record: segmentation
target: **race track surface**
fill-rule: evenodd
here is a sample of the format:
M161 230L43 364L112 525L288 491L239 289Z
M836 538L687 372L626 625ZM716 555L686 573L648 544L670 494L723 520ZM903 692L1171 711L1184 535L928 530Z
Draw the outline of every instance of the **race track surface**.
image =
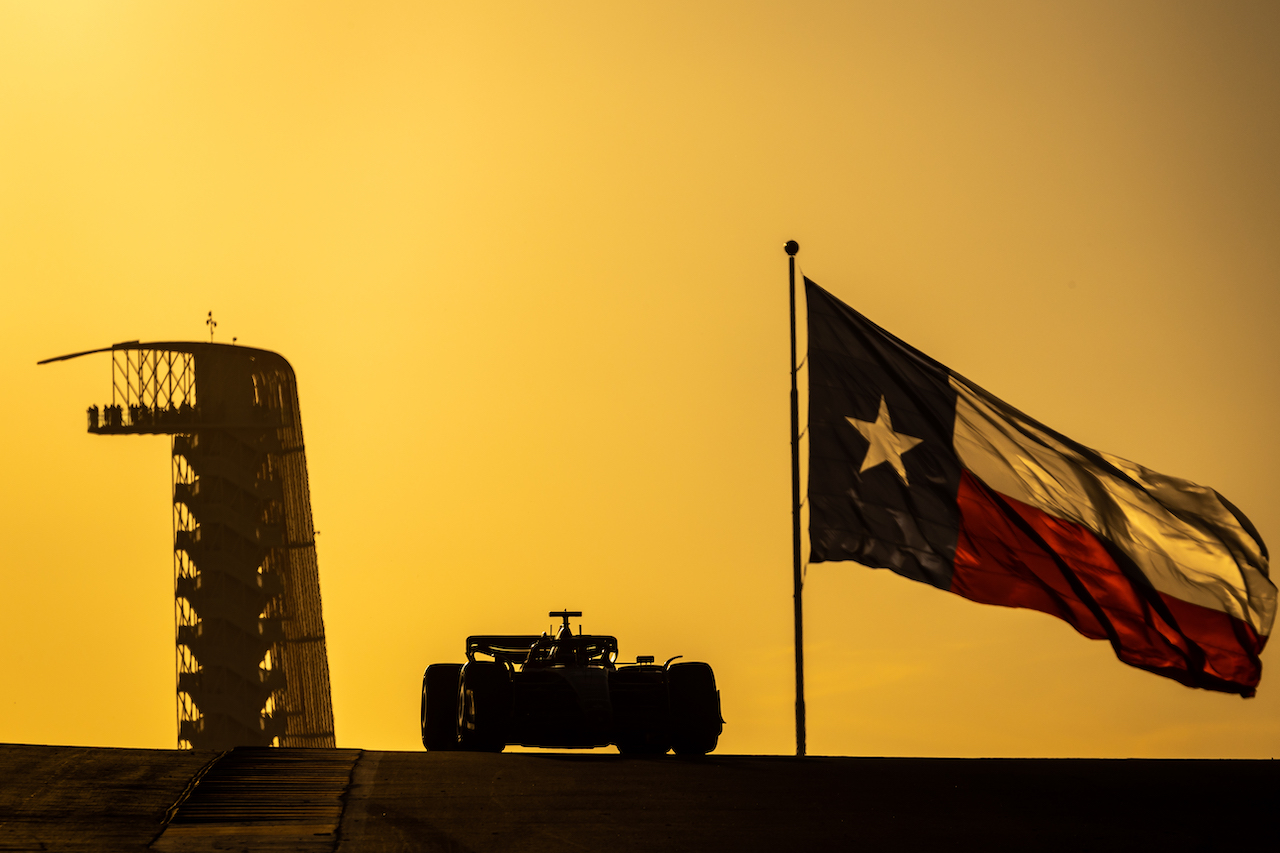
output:
M1280 774L1273 761L1217 761L808 758L713 755L703 759L631 759L605 754L492 754L317 750L235 750L229 753L0 745L0 850L191 851L218 850L347 851L580 851L1007 850L1222 850L1276 840L1269 822Z

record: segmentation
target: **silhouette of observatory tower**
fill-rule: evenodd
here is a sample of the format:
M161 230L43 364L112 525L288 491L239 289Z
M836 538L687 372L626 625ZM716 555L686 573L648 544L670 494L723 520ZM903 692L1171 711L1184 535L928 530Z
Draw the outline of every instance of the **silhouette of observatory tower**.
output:
M294 371L284 358L270 351L215 343L133 341L45 360L41 364L102 352L112 352L112 404L88 409L88 432L100 435L171 434L179 747L226 749L237 746L333 747L335 743L330 685L304 446Z

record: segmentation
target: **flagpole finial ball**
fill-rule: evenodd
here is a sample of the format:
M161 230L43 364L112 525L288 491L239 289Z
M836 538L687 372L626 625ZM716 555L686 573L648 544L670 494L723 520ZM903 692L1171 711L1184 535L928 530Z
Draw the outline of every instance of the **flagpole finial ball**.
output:
M789 256L795 256L799 250L799 245L796 241L792 240L785 243L784 249Z

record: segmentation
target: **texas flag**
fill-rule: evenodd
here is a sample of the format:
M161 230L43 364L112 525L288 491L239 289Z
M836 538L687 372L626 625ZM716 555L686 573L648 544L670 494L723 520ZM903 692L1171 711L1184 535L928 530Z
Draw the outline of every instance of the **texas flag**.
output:
M979 602L1039 610L1064 619L1087 637L1109 640L1121 661L1192 686L1253 696L1261 674L1260 654L1269 635L1276 610L1276 588L1269 579L1267 549L1249 519L1215 491L1085 447L1027 416L878 327L806 278L809 333L809 481L811 562L850 560L895 572Z

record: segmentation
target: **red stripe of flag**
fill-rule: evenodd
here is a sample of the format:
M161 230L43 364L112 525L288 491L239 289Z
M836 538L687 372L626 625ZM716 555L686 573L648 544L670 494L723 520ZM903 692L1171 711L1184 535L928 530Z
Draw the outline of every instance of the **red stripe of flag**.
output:
M1087 637L1110 640L1120 660L1191 685L1253 696L1262 671L1258 656L1265 642L1249 625L1225 613L1185 602L1134 582L1095 534L1078 524L1051 516L1037 508L994 492L968 471L963 472L957 497L961 520L950 590L977 602L1039 610L1066 620Z

